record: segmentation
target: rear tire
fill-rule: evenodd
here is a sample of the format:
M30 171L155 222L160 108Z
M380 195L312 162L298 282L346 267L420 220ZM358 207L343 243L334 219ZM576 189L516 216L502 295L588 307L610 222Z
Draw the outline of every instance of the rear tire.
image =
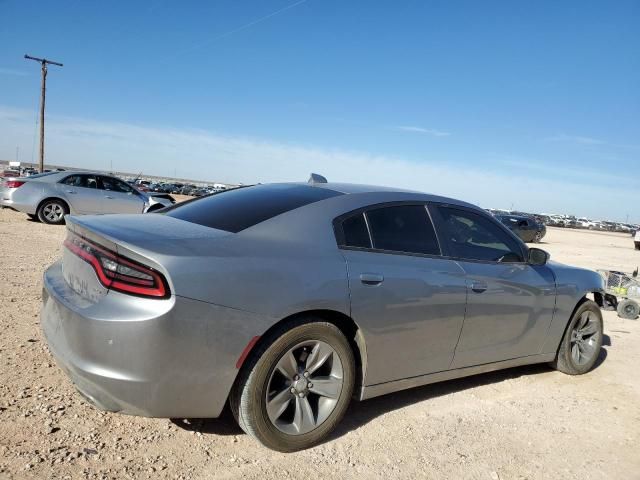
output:
M603 323L601 311L597 304L590 300L586 300L577 308L568 325L560 344L556 358L552 364L555 369L570 375L579 375L588 372L596 362L602 345L603 335Z
M618 303L617 310L618 316L625 319L629 319L633 320L637 319L640 314L640 305L635 301L631 299L623 299Z
M69 207L65 202L59 199L47 199L40 204L37 211L37 215L39 220L44 223L54 225L59 225L64 224L64 216L69 213Z
M355 363L352 350L343 333L334 325L313 317L308 317L286 323L276 329L252 354L243 368L230 396L231 409L241 428L268 448L283 452L290 452L305 449L316 445L330 433L344 416L352 395L355 376Z

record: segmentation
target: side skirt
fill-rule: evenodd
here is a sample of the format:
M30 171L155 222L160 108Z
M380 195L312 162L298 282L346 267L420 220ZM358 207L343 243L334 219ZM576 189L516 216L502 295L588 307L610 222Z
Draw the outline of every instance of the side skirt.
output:
M555 353L547 353L528 356L497 362L445 371L414 377L368 386L361 387L359 394L355 397L361 400L365 400L397 391L453 379L514 367L531 364L551 362L555 357Z

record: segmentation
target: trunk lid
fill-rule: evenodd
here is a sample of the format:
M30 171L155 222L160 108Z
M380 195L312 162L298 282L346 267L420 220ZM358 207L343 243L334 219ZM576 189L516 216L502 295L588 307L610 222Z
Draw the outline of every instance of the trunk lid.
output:
M149 214L82 216L66 216L66 222L68 231L91 242L97 246L158 272L166 279L170 291L174 292L167 264L180 261L180 257L205 256L211 249L211 243L231 233L202 226L160 214ZM97 302L110 291L99 280L96 272L90 264L65 247L63 257L63 270L64 278L74 291L90 301Z

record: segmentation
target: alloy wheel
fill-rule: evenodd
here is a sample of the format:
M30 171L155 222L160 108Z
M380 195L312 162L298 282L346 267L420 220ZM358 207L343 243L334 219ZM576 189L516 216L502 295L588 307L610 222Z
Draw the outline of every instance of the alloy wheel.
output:
M343 387L343 365L336 351L328 344L322 341L310 341L300 342L285 353L276 364L269 379L266 395L266 409L269 420L281 432L291 435L300 435L310 432L323 423L335 409Z
M64 217L65 213L64 208L58 203L53 202L45 205L43 209L43 213L46 219L52 222L59 222Z
M583 365L591 361L594 355L598 353L596 348L599 344L599 338L600 334L597 319L594 313L590 311L585 311L577 321L571 334L570 346L571 350L571 355L573 362L577 365Z

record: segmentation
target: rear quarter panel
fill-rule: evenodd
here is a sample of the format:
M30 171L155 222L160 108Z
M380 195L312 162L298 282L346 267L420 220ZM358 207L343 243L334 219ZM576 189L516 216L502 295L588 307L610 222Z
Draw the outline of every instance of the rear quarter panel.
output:
M8 196L11 201L11 207L19 211L29 214L35 214L39 204L45 197L45 191L50 185L36 181L28 181L27 179L23 185L15 189L7 189L7 191L3 193L2 197ZM20 178L15 180L21 180Z

